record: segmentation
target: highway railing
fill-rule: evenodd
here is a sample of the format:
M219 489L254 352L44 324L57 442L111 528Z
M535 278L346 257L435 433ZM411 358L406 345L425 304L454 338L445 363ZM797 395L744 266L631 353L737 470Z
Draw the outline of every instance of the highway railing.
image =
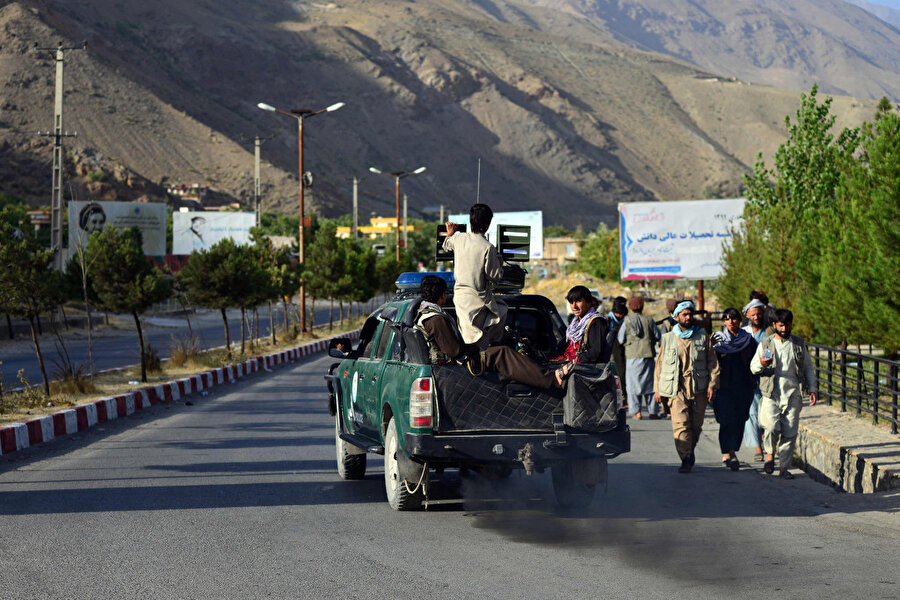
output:
M865 413L871 415L873 424L889 423L893 434L898 434L898 398L900 398L900 378L898 374L899 362L847 350L811 343L807 343L814 362L820 397L830 405L839 405L842 413L852 409L859 417Z

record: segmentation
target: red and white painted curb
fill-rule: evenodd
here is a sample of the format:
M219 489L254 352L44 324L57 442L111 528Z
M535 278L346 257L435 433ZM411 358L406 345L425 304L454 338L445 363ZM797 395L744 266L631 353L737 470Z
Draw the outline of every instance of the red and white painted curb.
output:
M350 337L353 341L359 338L359 330L353 331L271 354L255 357L234 365L210 370L171 382L141 388L122 395L105 398L23 423L16 423L0 428L0 455L6 455L60 437L82 431L100 423L124 417L163 401L176 401L187 396L290 361L327 350L330 340L339 337Z

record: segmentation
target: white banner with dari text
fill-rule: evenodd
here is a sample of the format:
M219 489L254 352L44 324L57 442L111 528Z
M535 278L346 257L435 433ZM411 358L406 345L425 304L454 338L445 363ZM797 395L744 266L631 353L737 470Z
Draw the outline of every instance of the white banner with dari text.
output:
M622 280L661 279L716 279L720 276L723 242L730 240L730 230L742 217L745 199L739 199L619 204L620 223L621 273Z

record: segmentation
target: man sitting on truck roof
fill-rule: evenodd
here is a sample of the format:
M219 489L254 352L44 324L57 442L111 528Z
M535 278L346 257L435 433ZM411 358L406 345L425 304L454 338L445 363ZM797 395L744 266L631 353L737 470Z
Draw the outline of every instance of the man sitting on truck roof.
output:
M432 364L464 363L468 365L470 372L484 370L500 373L504 377L538 388L563 387L565 380L572 368L573 363L567 363L555 371L545 369L529 358L506 346L493 346L479 352L477 345L464 343L460 333L452 317L442 309L447 300L447 284L442 278L430 274L422 279L420 290L422 299L415 322L415 328L423 333L427 343Z
M502 336L507 310L506 304L493 296L490 283L501 281L503 276L502 262L495 247L485 237L494 214L487 204L475 204L470 209L469 232L458 231L458 224L451 222L446 222L447 236L443 244L443 250L454 254L454 297L460 332L466 344L477 344L482 351Z

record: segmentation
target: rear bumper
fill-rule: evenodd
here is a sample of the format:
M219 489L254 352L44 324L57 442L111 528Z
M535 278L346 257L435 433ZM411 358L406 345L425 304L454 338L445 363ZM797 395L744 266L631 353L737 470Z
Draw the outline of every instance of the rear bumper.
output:
M406 453L416 462L428 462L430 466L449 465L481 465L512 468L523 468L519 450L525 449L530 443L532 460L538 469L557 463L601 457L611 458L630 451L630 429L626 425L614 431L596 434L580 433L566 433L562 445L558 436L551 433L528 433L518 434L481 432L469 434L440 435L407 433L404 440Z

